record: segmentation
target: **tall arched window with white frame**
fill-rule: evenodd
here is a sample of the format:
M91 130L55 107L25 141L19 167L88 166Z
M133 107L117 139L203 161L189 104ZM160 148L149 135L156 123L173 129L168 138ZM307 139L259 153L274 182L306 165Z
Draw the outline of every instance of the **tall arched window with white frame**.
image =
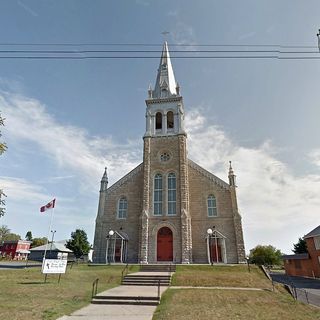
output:
M216 217L218 215L217 212L216 197L212 194L208 196L207 200L208 216L209 217Z
M176 213L176 174L174 173L169 173L168 178L168 190L167 188L168 196L168 215L175 215Z
M127 217L127 213L128 205L126 197L122 197L119 199L118 206L118 213L117 215L118 219L126 219Z
M154 208L154 215L162 215L162 194L163 186L162 175L158 173L158 174L155 175L154 180L154 202L153 200Z

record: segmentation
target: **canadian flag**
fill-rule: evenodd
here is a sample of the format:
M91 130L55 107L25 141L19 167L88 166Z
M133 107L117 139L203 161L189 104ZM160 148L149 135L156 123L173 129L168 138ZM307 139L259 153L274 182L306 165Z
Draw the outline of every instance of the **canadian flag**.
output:
M55 203L56 199L53 199L53 200L44 206L43 205L40 209L40 212L45 212L47 210L51 209L55 207Z

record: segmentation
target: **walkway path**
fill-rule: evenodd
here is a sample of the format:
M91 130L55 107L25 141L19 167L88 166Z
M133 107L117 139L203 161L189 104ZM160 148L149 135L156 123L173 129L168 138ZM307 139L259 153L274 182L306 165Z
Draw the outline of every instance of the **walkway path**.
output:
M91 304L81 309L76 311L69 316L63 316L57 320L122 320L124 319L129 320L151 320L156 309L156 306L134 305L104 304ZM158 297L158 286L141 286L129 285L131 286L122 285L117 287L107 290L98 294L98 296L137 297ZM148 275L154 274L161 275L168 275L168 272L157 272L153 273L149 272ZM160 294L161 296L168 287L160 287ZM140 272L134 274L140 275Z

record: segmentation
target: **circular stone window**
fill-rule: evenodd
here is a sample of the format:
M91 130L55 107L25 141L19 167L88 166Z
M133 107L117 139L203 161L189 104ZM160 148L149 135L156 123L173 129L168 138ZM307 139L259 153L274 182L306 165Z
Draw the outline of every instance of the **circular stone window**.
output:
M167 153L165 152L161 154L160 157L160 161L162 162L166 162L170 160L170 155Z

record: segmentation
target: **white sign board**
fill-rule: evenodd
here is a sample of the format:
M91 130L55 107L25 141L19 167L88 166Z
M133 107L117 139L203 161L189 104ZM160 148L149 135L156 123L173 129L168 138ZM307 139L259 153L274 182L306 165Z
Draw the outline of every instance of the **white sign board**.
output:
M42 273L47 274L58 274L65 273L66 271L67 264L67 260L55 259L45 259L42 266Z

